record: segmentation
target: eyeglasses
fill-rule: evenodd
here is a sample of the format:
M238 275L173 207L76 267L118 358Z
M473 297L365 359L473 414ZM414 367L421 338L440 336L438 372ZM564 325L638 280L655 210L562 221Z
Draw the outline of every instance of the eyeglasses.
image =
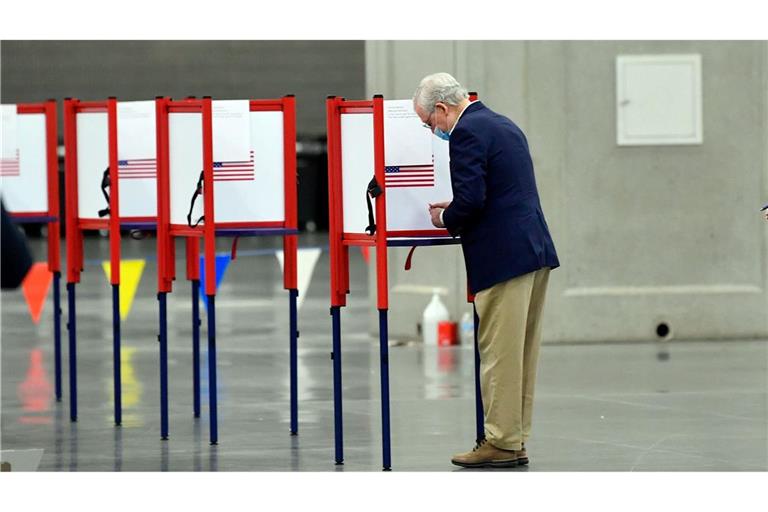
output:
M434 127L432 126L431 119L434 115L435 113L434 109L433 111L428 118L426 123L423 123L423 127L429 129L429 130L434 132Z

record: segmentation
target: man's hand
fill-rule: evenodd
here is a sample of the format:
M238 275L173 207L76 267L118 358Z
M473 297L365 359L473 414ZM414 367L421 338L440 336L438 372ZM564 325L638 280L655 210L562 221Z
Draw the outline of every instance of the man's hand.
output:
M451 201L443 201L445 202L431 203L429 205L429 209L436 208L446 209L451 203Z
M431 208L430 211L431 221L434 226L438 228L443 228L445 227L440 218L441 212L445 210L442 208Z
M432 224L438 228L445 228L445 226L441 220L441 215L442 211L450 205L451 201L444 201L446 202L429 203L428 210L430 214Z

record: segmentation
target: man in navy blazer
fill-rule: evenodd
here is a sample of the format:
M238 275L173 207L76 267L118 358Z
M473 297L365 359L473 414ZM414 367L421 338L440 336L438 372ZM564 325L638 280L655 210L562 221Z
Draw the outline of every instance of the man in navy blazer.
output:
M508 118L492 111L479 101L470 102L466 90L448 73L439 73L424 77L414 95L414 109L426 126L437 136L449 140L450 166L453 201L428 205L433 225L447 229L451 235L461 237L469 287L475 298L475 307L479 317L478 343L481 357L481 387L485 419L485 437L472 451L452 457L453 464L467 467L508 467L527 464L529 460L524 444L530 434L534 386L541 333L541 316L550 270L559 266L559 260L541 207L527 140L520 128Z

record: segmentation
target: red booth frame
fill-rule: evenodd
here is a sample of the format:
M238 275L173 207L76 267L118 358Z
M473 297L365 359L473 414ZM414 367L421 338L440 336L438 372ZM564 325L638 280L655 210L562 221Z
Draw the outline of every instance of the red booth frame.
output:
M54 350L55 372L55 388L56 400L60 402L62 397L61 344L61 325L60 288L61 268L60 259L60 213L57 138L57 105L55 100L51 99L40 103L22 103L16 105L17 115L43 114L45 118L46 184L48 211L7 211L17 224L32 223L47 223L48 254L47 261L49 272L53 273L54 297Z
M112 289L113 321L113 356L114 422L119 426L122 421L120 302L119 298L121 245L121 228L149 230L154 229L156 218L151 216L119 216L119 191L117 98L111 97L102 101L84 101L74 98L65 98L64 105L65 173L66 193L67 263L67 285L69 309L70 403L70 420L77 421L76 316L75 285L80 282L80 274L84 270L83 247L83 233L87 230L107 229L109 233L110 263L110 282ZM81 218L79 214L77 135L77 117L78 113L107 113L107 132L109 179L109 219L93 219Z
M156 97L158 185L158 222L157 226L158 250L158 299L160 304L161 380L161 439L168 439L167 388L167 351L166 294L172 291L172 284L175 277L175 258L174 237L186 238L188 255L192 246L197 247L198 239L203 238L205 273L204 291L208 299L208 336L210 444L218 444L215 329L216 260L215 243L216 236L283 236L284 252L284 288L289 291L290 328L291 435L298 434L297 407L297 295L297 254L298 240L295 98L292 94L279 99L249 100L250 112L275 111L283 113L284 166L284 221L216 222L214 212L212 97L190 98L175 101L166 97ZM171 223L170 206L169 140L169 113L202 113L203 208L204 222L199 226L193 227ZM188 257L186 270L189 279L199 279L199 267Z
M347 100L341 97L329 96L326 101L328 156L330 273L331 307L333 338L334 407L335 444L335 461L337 465L343 464L343 427L341 389L341 359L340 308L346 305L346 296L349 292L349 246L372 247L376 249L377 305L379 312L380 364L382 416L382 438L383 470L391 470L388 350L388 286L387 247L396 246L404 247L448 245L461 243L459 239L452 237L447 230L387 230L385 172L384 95L374 95L372 100ZM347 232L343 228L343 209L341 119L341 114L373 114L374 175L382 193L374 199L376 228L374 235ZM484 438L483 413L479 382L479 353L477 345L477 331L478 319L475 312L475 367L477 440ZM473 101L477 99L477 93L471 92L468 97ZM474 303L474 297L468 293L468 302Z

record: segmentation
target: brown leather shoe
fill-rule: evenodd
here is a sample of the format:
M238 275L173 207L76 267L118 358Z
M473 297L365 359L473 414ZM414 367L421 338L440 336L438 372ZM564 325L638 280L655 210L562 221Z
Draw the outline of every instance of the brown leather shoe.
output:
M528 465L529 463L529 459L524 444L522 444L522 449L516 452L518 459L518 465Z
M507 467L517 467L519 463L519 459L516 451L512 450L505 450L497 448L490 443L483 439L474 447L472 451L456 455L450 461L455 465L468 468L491 467L504 468Z

